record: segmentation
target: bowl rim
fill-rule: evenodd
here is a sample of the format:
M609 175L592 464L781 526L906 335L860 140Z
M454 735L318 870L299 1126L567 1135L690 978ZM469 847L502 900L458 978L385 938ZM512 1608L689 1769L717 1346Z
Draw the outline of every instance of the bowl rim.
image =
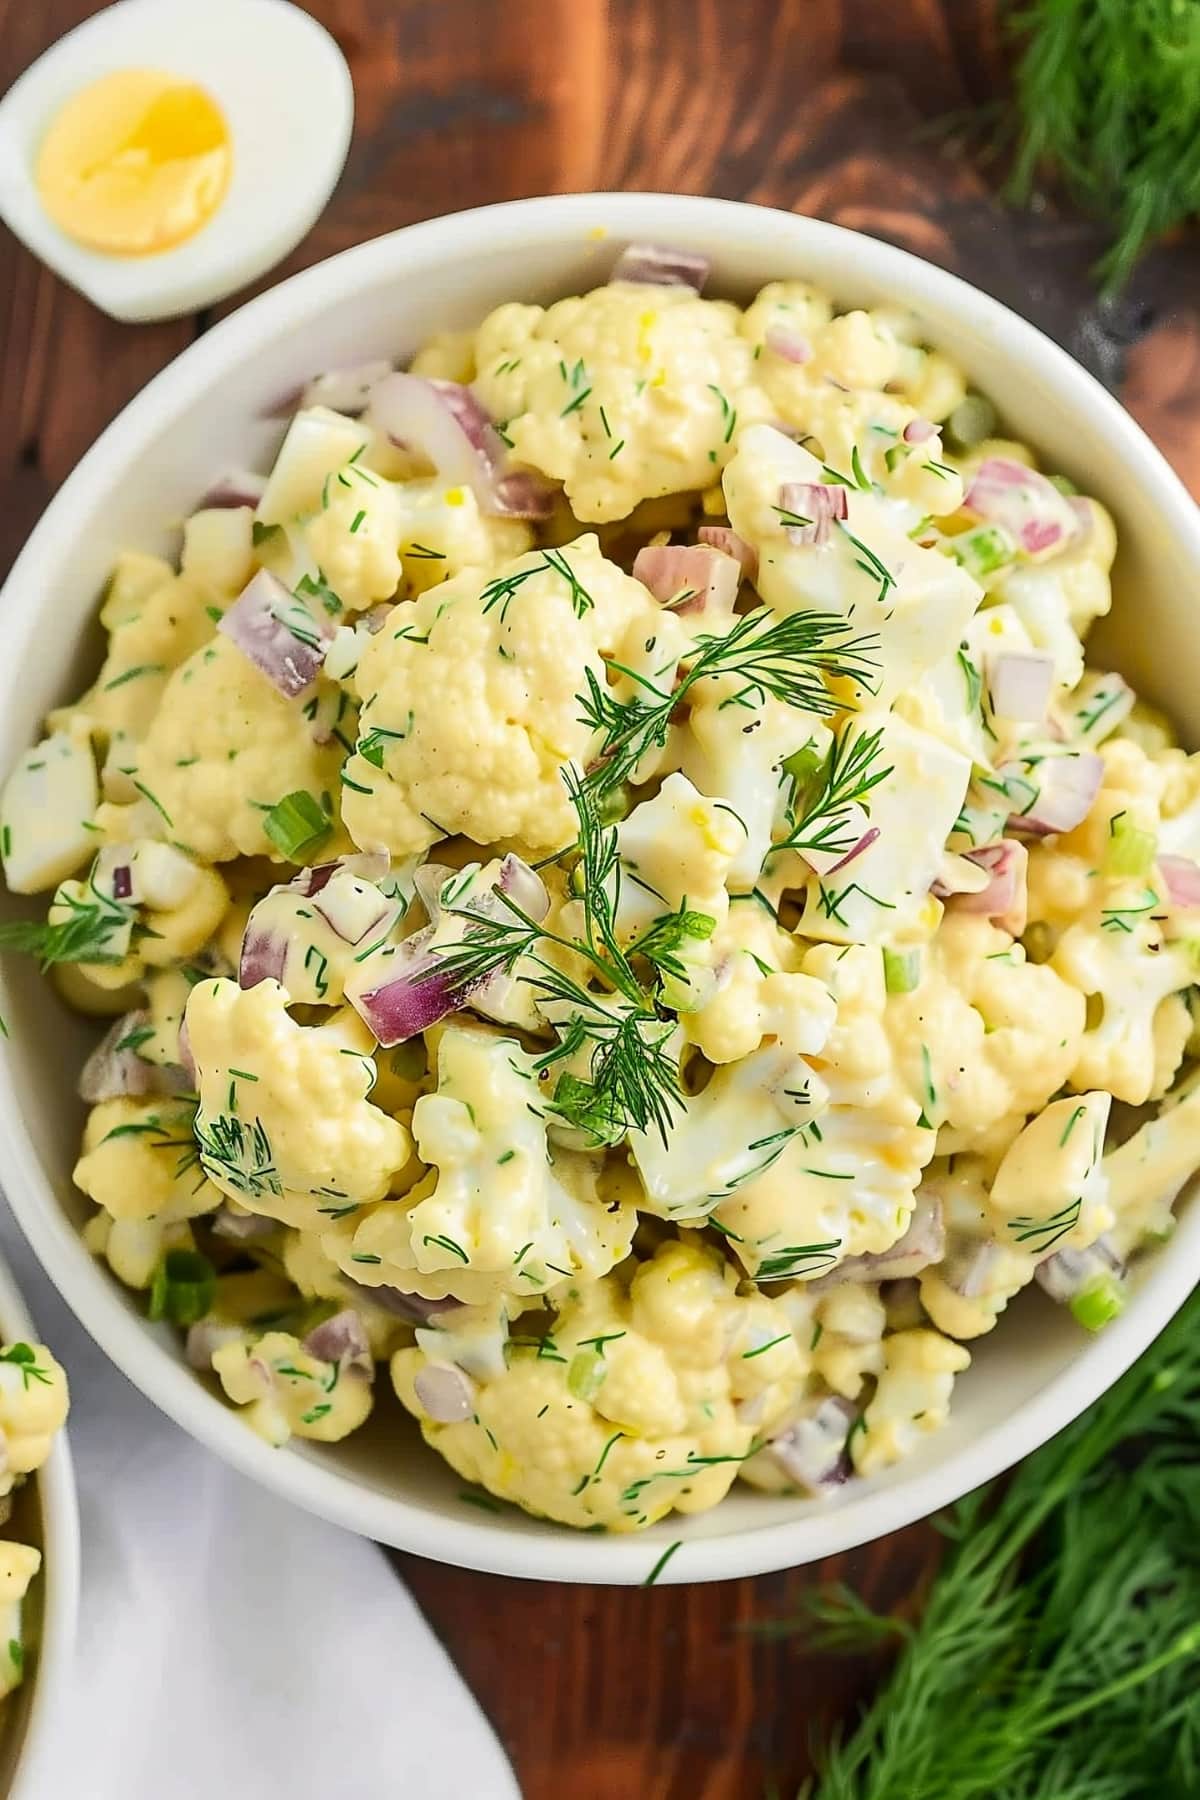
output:
M57 1436L49 1458L35 1476L42 1531L42 1619L40 1640L33 1670L28 1712L9 1791L9 1800L34 1800L45 1791L40 1779L63 1709L62 1700L72 1678L79 1608L81 1543L77 1497L66 1427ZM0 1336L6 1342L41 1340L25 1301L6 1262L0 1256Z
M293 1452L267 1446L179 1360L156 1346L84 1246L53 1192L20 1116L13 1080L13 1045L0 1040L0 1180L27 1237L61 1295L104 1352L150 1400L205 1446L270 1490L344 1527L425 1557L488 1572L571 1582L637 1584L656 1573L664 1583L728 1579L774 1571L850 1549L932 1513L1012 1465L1074 1419L1136 1359L1182 1304L1196 1281L1185 1255L1160 1259L1124 1313L1010 1420L991 1427L935 1464L887 1487L856 1486L854 1504L720 1535L688 1537L689 1521L676 1514L648 1535L584 1535L563 1527L535 1535L512 1531L506 1522L441 1515ZM1200 512L1158 449L1113 396L1036 327L966 282L908 252L832 224L744 202L652 193L587 193L512 201L420 222L340 252L250 301L180 353L111 422L52 499L3 585L7 618L21 621L21 590L37 595L39 563L110 481L112 467L129 467L160 428L262 343L398 266L407 276L478 251L515 252L566 238L687 239L690 233L727 237L733 252L752 238L757 254L776 241L846 265L856 260L870 281L893 287L901 301L969 317L977 334L998 337L1034 381L1105 431L1154 484L1163 524L1177 538L1200 575ZM0 661L0 708L14 682L24 638L18 622L17 654ZM659 1572L668 1531L680 1547Z

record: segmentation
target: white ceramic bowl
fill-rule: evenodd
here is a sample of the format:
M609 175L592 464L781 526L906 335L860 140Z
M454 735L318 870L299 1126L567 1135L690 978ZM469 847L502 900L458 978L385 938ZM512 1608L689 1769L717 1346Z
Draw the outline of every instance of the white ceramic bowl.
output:
M79 1594L80 1528L66 1431L59 1435L48 1461L19 1494L11 1531L23 1541L32 1541L43 1551L43 1564L26 1604L35 1623L34 1648L25 1682L4 1704L3 1727L0 1731L0 1791L10 1800L47 1800L43 1775L50 1744L64 1726L66 1693L73 1663ZM6 1266L0 1260L0 1342L42 1341Z
M957 279L891 247L819 222L735 203L686 197L612 194L535 199L448 217L369 242L286 282L213 329L154 380L111 425L56 496L8 579L0 612L0 769L36 736L45 709L77 690L95 667L94 611L98 592L120 548L172 549L171 522L186 514L224 464L264 465L281 432L263 416L317 368L414 350L433 329L469 325L502 299L546 300L605 279L619 245L631 239L680 244L712 257L711 293L747 296L771 277L809 278L846 304L902 303L1000 406L1010 429L1113 508L1121 534L1118 617L1109 637L1125 673L1200 742L1200 644L1194 632L1194 596L1200 589L1200 515L1158 452L1108 393L1037 330ZM78 1240L85 1205L69 1183L81 1116L72 1086L90 1031L53 1004L35 970L9 968L0 1005L13 1030L0 1049L0 1179L48 1273L111 1359L180 1425L259 1483L357 1532L446 1562L526 1576L588 1582L639 1583L677 1539L664 1581L717 1580L795 1565L865 1542L931 1512L1013 1463L1075 1417L1134 1360L1184 1300L1200 1270L1200 1206L1189 1209L1166 1252L1142 1264L1137 1292L1123 1317L1094 1339L1034 1293L1012 1308L957 1385L951 1424L911 1460L820 1505L737 1491L715 1511L689 1520L671 1518L640 1536L581 1535L510 1512L492 1517L460 1499L462 1484L420 1440L397 1406L380 1405L370 1426L341 1446L270 1449L187 1367L169 1331L151 1325Z

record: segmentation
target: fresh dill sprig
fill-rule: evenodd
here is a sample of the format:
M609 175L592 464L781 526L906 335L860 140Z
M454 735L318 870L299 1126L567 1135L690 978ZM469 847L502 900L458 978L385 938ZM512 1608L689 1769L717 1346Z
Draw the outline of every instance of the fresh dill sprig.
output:
M70 909L68 917L54 922L13 921L0 925L0 948L38 956L44 968L63 963L119 963L127 952L135 917L134 908L101 892L89 878L86 898L60 891L55 902Z
M855 822L856 809L869 816L870 793L893 773L893 766L885 763L882 747L882 727L868 733L847 725L835 736L823 765L809 780L805 793L797 795L799 811L786 837L773 846L767 857L786 851L814 850L837 856L848 854L862 834Z
M1113 244L1097 268L1109 292L1122 286L1147 242L1200 212L1200 156L1197 133L1200 110L1200 0L1024 0L1012 10L1012 28L1022 46L1016 73L1016 102L1022 125L1008 192L1016 199L1028 201L1042 169L1055 170L1079 204L1113 226Z
M994 1483L959 1502L942 1524L951 1544L918 1622L900 1622L900 1657L849 1733L824 1750L818 1778L802 1791L812 1800L1154 1800L1200 1793L1200 1496L1195 1447L1200 1430L1200 1298L1192 1298L1145 1356L1079 1420L1027 1460L1010 1480ZM876 1648L890 1627L865 1614L862 1602L837 1590L822 1595L814 1640L825 1649ZM770 1622L771 1634L809 1626L794 1620Z
M567 584L572 607L577 617L582 618L595 604L591 595L579 580L566 556L555 547L541 551L541 561L507 575L496 577L487 583L481 591L482 611L486 613L499 606L502 623L506 621L509 607L514 597L529 579L536 574L550 572L558 574Z
M847 621L829 614L805 611L779 618L764 607L736 618L727 635L699 637L693 662L670 692L664 692L645 676L615 661L608 665L633 680L639 691L621 700L588 669L586 691L580 695L581 720L602 738L587 782L595 797L606 795L629 778L648 751L665 746L673 714L700 680L733 674L745 684L727 703L763 700L767 694L796 709L826 717L847 704L830 694L827 679L848 679L869 691L877 669L875 636L851 637Z

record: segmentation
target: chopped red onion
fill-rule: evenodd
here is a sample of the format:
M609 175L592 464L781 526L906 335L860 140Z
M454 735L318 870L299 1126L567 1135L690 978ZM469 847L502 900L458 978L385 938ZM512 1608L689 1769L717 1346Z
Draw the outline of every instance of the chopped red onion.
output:
M455 1423L470 1418L474 1410L475 1386L458 1367L428 1364L417 1373L414 1382L415 1394L428 1417L438 1423Z
M701 525L697 535L702 543L735 559L740 565L744 576L752 581L758 573L758 553L753 547L729 527Z
M334 934L349 945L360 944L369 933L374 933L387 921L394 923L398 915L396 903L387 899L369 884L352 877L355 885L348 889L340 884L326 884L314 900L314 909L324 920Z
M548 517L553 507L553 491L527 471L510 471L506 449L486 411L472 390L457 383L393 371L373 388L370 399L372 418L395 443L421 453L447 482L470 487L485 514L536 519Z
M374 1362L366 1332L359 1315L352 1308L345 1308L323 1321L303 1338L303 1347L313 1356L324 1362L337 1364L342 1368L356 1368L373 1375Z
M436 923L442 914L441 893L444 885L456 872L451 866L433 862L427 862L417 869L413 877L415 890L430 923Z
M319 373L302 390L298 403L300 407L322 406L349 417L358 417L366 408L371 391L377 383L393 372L393 364L384 358Z
M243 938L238 973L238 984L243 989L250 989L265 980L274 980L282 984L287 961L289 944L286 937L268 930L248 928Z
M774 321L768 327L764 335L765 346L784 360L797 365L803 365L812 359L813 351L810 340L794 328L781 321Z
M384 850L352 853L325 863L311 865L300 870L287 885L306 897L312 897L321 891L339 870L344 870L368 882L377 882L390 872L390 858Z
M136 1011L117 1018L84 1063L78 1082L78 1092L81 1099L92 1105L119 1097L180 1092L180 1069L153 1063L140 1056L133 1046L118 1048L122 1041L150 1027L150 1014L145 1011Z
M216 478L199 503L199 509L223 509L256 508L267 489L267 476L239 468L229 468Z
M369 635L377 635L384 627L394 608L394 602L389 600L376 603L361 615L361 622L366 629Z
M498 892L507 896L525 913L539 923L543 921L549 910L549 894L540 876L517 855L509 853L502 860L496 884Z
M829 542L831 522L848 518L848 495L844 485L812 482L787 482L780 487L779 506L782 512L806 523L785 523L784 533L790 543L799 546L823 546Z
M1025 812L1009 816L1008 829L1026 835L1042 836L1055 835L1072 830L1087 816L1102 782L1104 771L1103 760L1093 752L1079 752L1061 756L1047 757L1038 765L1037 774L1040 784L1038 796Z
M1200 867L1192 859L1175 855L1162 855L1157 858L1158 867L1162 874L1169 901L1174 906L1188 908L1200 906Z
M976 1299L987 1290L991 1272L1001 1252L1001 1247L989 1239L959 1245L943 1264L941 1272L945 1284L964 1299Z
M207 1318L194 1323L188 1330L185 1350L186 1360L191 1367L202 1372L211 1372L213 1354L226 1343L242 1341L246 1336L245 1328L237 1323L211 1318Z
M1055 1300L1066 1305L1100 1278L1111 1275L1124 1276L1125 1264L1104 1236L1085 1249L1064 1249L1055 1252L1039 1264L1035 1272L1035 1280Z
M383 1047L393 1047L423 1032L449 1014L462 1008L477 983L456 980L432 944L437 927L430 925L398 944L389 960L390 978L371 990L346 995Z
M853 1403L838 1396L829 1396L814 1405L807 1415L792 1420L768 1445L770 1455L792 1482L812 1493L819 1494L842 1484L851 1472L846 1446L851 1428L857 1416L857 1409Z
M913 445L925 444L936 434L938 427L932 422L926 419L918 417L909 421L905 426L901 435L904 442Z
M115 900L134 905L140 904L144 897L137 879L136 854L137 845L127 842L101 848L94 861L90 878L92 885L101 892L106 893Z
M808 1292L826 1292L846 1281L856 1283L891 1281L908 1278L941 1261L945 1251L945 1231L941 1201L919 1190L906 1232L888 1249L879 1253L868 1253L844 1259L833 1271L808 1284Z
M1037 722L1044 719L1054 685L1054 659L1047 653L1005 651L989 659L988 685L991 708L995 718L1023 722Z
M280 1231L279 1221L268 1216L245 1211L234 1211L227 1203L213 1215L210 1224L214 1235L236 1242L246 1242L264 1239Z
M1041 556L1065 545L1079 530L1078 521L1065 496L1043 475L1011 459L993 456L980 464L968 485L963 502L964 510L1006 528L1029 557Z
M220 620L217 629L231 639L251 663L286 697L293 699L312 686L321 670L325 646L332 636L332 624L310 612L274 574L260 569Z
M179 1064L185 1075L190 1089L194 1091L197 1087L197 1071L190 1047L190 1039L186 1017L180 1023L178 1039L178 1052Z
M661 604L680 614L702 613L715 616L732 617L741 578L740 561L708 545L664 546L650 545L639 550L633 564L633 574Z
M977 892L961 892L954 896L955 911L991 916L999 926L1015 937L1024 931L1027 908L1028 849L1022 844L1005 838L999 843L966 852L964 859L979 866L988 876L988 884Z
M689 287L699 294L705 284L710 268L710 260L705 256L695 252L643 243L629 244L621 253L609 278L610 283L621 281L657 285Z

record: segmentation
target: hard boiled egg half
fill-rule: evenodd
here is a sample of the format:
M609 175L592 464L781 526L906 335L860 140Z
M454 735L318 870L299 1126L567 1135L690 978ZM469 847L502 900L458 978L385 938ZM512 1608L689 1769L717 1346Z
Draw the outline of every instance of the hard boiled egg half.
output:
M106 312L124 321L163 318L206 306L251 281L283 258L312 226L327 202L345 161L353 119L353 91L346 62L332 38L309 14L285 0L119 0L53 45L17 82L0 105L0 216L33 253Z

